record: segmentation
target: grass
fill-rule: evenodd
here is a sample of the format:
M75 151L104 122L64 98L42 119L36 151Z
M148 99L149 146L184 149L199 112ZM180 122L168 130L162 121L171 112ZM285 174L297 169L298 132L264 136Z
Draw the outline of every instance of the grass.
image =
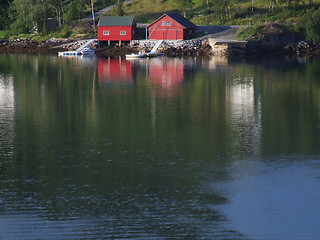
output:
M172 5L170 2L163 0L152 0L154 1L146 0L134 0L134 1L127 3L124 4L123 9L125 13L126 16L135 16L137 22L142 23L150 23L165 13L171 12L175 12L177 11ZM115 13L111 11L110 15L115 15Z

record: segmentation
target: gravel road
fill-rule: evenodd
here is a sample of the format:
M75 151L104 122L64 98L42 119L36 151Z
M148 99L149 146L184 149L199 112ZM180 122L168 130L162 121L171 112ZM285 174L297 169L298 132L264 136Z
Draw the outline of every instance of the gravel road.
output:
M237 26L233 25L229 26L223 25L201 25L197 26L197 31L200 32L204 32L206 35L200 38L212 38L221 39L236 40L236 32L237 32L239 28L245 27L247 26Z

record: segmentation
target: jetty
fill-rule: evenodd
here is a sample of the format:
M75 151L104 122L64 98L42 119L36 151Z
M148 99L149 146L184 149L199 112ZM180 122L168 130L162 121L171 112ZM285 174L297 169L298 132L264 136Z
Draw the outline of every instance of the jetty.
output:
M58 52L58 56L72 56L89 55L93 55L94 53L94 51L90 48L88 48L89 45L95 41L97 40L95 39L88 39L85 43L80 46L80 47L73 51L70 51Z
M222 55L237 54L242 53L246 51L247 43L247 41L243 41L226 39L220 39L210 38L208 39L210 47L212 48L212 52L216 55Z
M159 47L163 42L163 40L158 40L150 52L145 52L144 50L139 52L135 54L135 53L125 55L127 59L142 58L149 57L153 57L162 56L165 54L163 53L157 53L157 50Z

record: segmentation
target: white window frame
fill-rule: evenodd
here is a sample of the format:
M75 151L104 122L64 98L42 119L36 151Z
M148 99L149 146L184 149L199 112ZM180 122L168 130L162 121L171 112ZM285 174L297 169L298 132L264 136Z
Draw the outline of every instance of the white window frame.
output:
M126 31L125 30L121 30L120 33L120 35L124 35L122 36L126 35Z
M104 30L103 33L103 35L109 35L109 31L108 30Z
M167 21L166 24L167 26L171 26L171 21Z
M166 26L166 21L161 21L161 26Z

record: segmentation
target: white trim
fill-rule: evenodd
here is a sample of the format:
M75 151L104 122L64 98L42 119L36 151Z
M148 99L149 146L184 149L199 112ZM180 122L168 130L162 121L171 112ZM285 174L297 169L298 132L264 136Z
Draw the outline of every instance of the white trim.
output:
M120 33L120 35L126 35L126 31L125 30L121 30Z

